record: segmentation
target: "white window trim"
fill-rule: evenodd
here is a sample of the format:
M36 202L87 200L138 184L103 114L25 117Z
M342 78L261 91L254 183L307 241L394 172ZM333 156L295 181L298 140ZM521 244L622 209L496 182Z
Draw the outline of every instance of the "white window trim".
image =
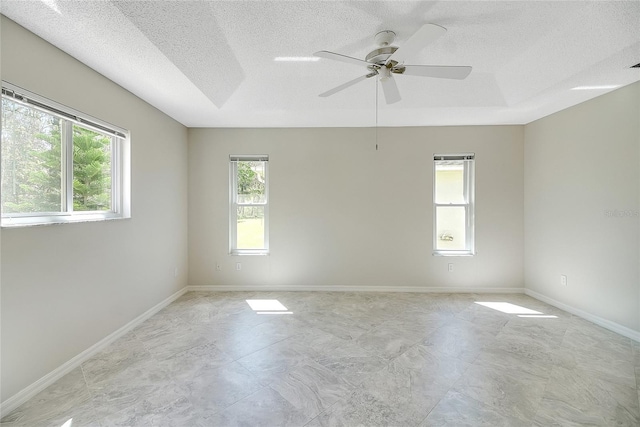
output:
M433 256L473 256L476 254L475 249L475 153L463 153L461 154L434 154L433 171ZM436 200L436 162L439 160L452 160L458 158L466 158L471 161L464 166L464 194L466 199L466 203L454 204L438 204ZM465 226L465 249L461 250L437 250L438 235L437 230L437 207L464 207L466 223Z
M110 220L131 218L130 187L130 133L126 130L51 100L5 81L2 81L2 96L33 109L37 109L62 119L65 128L69 128L73 124L98 132L111 138L112 189L112 209L108 211L86 211L76 212L72 211L73 203L73 145L64 141L62 161L65 169L61 190L66 197L62 212L6 213L2 215L0 226L4 228ZM63 129L62 133L69 133L69 129Z
M268 155L230 155L230 184L229 205L230 209L229 222L229 253L232 255L269 255L269 160ZM237 161L265 161L265 203L238 203L237 196ZM255 206L264 208L264 248L260 249L240 249L235 247L237 243L237 210L238 206L245 206L250 207Z

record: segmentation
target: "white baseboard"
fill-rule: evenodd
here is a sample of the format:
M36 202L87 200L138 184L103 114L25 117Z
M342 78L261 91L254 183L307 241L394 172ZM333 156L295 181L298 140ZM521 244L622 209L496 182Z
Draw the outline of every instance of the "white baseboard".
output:
M195 286L189 285L186 290L191 291L220 292L255 291L308 291L331 292L380 292L435 293L524 293L524 288L495 288L473 287L430 287L408 286L349 286L315 285L281 286L263 285L238 286L236 285L213 285Z
M122 327L117 330L84 351L23 389L0 404L0 417L4 416L20 406L71 371L76 368L116 340L124 335L187 292L187 286L154 306Z
M525 294L558 308L573 314L582 318L633 340L640 342L640 332L634 330L614 322L563 303L536 292L529 289L525 289Z

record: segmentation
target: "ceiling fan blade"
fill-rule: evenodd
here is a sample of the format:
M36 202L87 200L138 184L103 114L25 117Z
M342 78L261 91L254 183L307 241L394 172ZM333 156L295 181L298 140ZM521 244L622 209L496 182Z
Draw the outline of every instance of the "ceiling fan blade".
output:
M366 65L364 66L370 65L368 62L352 57L336 53L327 51L319 51L315 53L314 52L314 56L322 58L330 59L352 64L361 65Z
M392 104L400 101L401 97L396 83L393 77L389 76L388 78L380 79L385 99L387 104Z
M396 61L403 64L405 60L410 59L419 53L424 48L443 35L447 31L445 28L435 24L425 24L395 51L386 61L387 65L391 60Z
M421 76L450 79L457 79L461 80L466 78L472 70L472 66L441 66L419 65L406 65L403 74L406 75Z
M319 94L320 97L326 97L330 96L351 86L361 81L374 76L377 74L375 73L370 73L347 82L323 93Z

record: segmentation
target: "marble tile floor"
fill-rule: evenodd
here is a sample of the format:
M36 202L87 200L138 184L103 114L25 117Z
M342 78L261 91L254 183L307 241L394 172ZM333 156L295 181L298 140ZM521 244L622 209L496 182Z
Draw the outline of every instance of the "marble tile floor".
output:
M274 292L199 293L189 292L1 420L1 426L271 426L640 426L640 344L529 297L518 294L449 294ZM278 300L290 314L256 313L245 300Z

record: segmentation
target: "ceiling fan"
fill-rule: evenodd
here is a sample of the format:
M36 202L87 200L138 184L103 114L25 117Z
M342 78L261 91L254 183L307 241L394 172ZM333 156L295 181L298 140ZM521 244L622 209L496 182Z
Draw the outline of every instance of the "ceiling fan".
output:
M428 45L440 37L447 31L444 27L434 24L425 24L400 47L391 46L396 36L395 32L388 30L381 31L375 35L374 39L380 47L368 53L364 60L328 51L318 51L313 56L359 65L365 65L369 73L338 86L319 95L321 97L328 97L368 78L379 76L385 99L387 104L392 104L402 100L396 83L392 75L397 74L450 79L465 79L470 73L473 67L467 66L405 65L405 60L412 58Z

